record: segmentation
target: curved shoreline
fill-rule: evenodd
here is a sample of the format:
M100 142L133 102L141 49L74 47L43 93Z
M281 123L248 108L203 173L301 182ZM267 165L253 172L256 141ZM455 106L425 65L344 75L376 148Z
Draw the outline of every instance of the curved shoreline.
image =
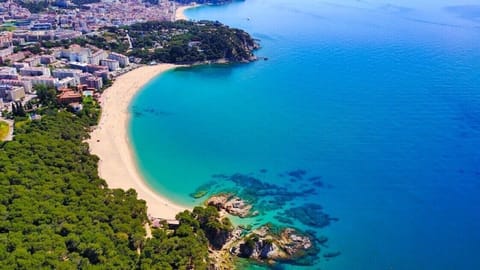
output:
M99 176L105 180L110 188L135 189L138 195L138 198L146 201L148 214L156 218L173 219L176 214L188 208L174 203L170 201L153 190L144 180L137 165L137 161L129 139L129 123L130 117L129 106L133 98L143 87L148 82L164 72L178 67L177 65L169 64L162 64L153 66L143 66L128 72L116 78L112 86L105 90L100 101L102 109L102 114L98 126L90 134L91 138L88 141L91 153L97 155L100 159L98 166Z
M176 8L175 15L175 21L180 20L188 20L188 18L185 14L185 11L188 9L195 8L200 6L202 5L196 4L191 4L193 5L180 6Z

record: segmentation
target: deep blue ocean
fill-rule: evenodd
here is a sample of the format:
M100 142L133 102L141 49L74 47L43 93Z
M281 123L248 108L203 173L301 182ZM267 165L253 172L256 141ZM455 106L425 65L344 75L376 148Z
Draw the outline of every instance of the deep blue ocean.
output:
M329 241L320 246L321 251L310 266L280 265L278 269L321 269L325 270L380 269L472 269L480 269L480 4L479 0L397 1L373 0L246 0L223 6L195 8L186 12L188 18L217 20L232 26L244 29L260 40L262 48L256 54L269 59L241 65L211 65L170 71L150 82L132 103L131 136L140 167L150 185L176 202L193 207L205 199L194 200L190 195L196 191L231 191L250 199L260 213L259 217L234 222L258 225L269 222L312 231L319 238L327 237ZM328 260L323 255L340 251L340 256Z

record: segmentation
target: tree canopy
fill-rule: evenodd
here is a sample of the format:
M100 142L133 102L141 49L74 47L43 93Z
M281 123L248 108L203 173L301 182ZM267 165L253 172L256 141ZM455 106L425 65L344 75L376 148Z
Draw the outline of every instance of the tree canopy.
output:
M100 179L97 171L98 157L90 154L88 146L84 141L88 136L90 120L88 114L78 115L61 110L44 116L40 120L28 121L16 126L14 140L0 144L0 264L3 269L157 269L206 269L208 265L208 238L205 229L213 230L217 225L224 229L227 223L217 223L211 218L219 216L215 209L196 208L194 212L185 211L177 215L180 225L176 230L154 229L152 239L146 239L144 225L148 222L145 202L138 199L135 190L110 189L104 180Z
M192 21L178 21L174 22L148 22L135 24L118 29L113 29L119 34L126 30L129 34L132 40L134 49L129 55L138 57L145 61L150 61L154 60L159 62L176 63L190 63L206 61L213 61L224 59L232 62L249 61L253 55L252 52L257 45L250 35L244 31L239 29L231 28L218 22L208 21L190 22Z
M62 112L52 116L46 116L40 121L33 121L15 129L15 141L4 143L0 149L0 230L0 259L2 266L14 269L26 269L78 267L100 265L123 268L132 268L135 264L134 258L136 257L134 238L137 234L144 234L143 224L146 219L145 203L137 199L135 190L124 191L108 189L104 180L99 178L97 172L98 158L89 154L87 145L82 141L88 136L86 120L66 112Z

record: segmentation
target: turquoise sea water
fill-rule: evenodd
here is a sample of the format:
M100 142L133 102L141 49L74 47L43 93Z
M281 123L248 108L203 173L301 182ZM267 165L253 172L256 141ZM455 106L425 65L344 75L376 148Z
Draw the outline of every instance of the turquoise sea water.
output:
M202 202L188 196L200 186L204 189L236 191L254 200L261 213L259 217L238 222L260 224L269 221L279 223L291 221L298 227L329 239L312 266L305 267L281 265L287 269L480 269L480 93L480 3L476 1L388 1L249 0L218 7L204 7L187 11L187 16L194 19L214 19L246 30L261 41L262 48L256 54L270 59L245 65L196 67L168 72L150 82L132 103L131 136L141 169L150 185L173 200L192 206ZM327 261L322 254L340 251L340 256ZM325 214L337 219L325 224ZM311 224L302 218L312 215Z

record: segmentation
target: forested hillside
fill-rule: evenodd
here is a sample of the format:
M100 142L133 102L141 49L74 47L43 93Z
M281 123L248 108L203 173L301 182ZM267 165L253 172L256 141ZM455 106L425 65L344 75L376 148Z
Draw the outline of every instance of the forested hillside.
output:
M122 36L127 30L133 42L133 51L129 53L130 56L139 57L145 62L154 60L155 61L169 63L187 63L189 64L199 62L225 60L229 62L247 62L254 59L253 50L257 49L258 45L248 33L242 30L229 27L218 22L206 21L200 21L196 22L188 21L178 21L174 22L151 22L139 23L115 29L115 28L110 29L117 36Z
M208 241L204 232L197 221L198 216L187 211L179 215L180 227L174 231L159 229L154 229L154 239L146 239L144 225L147 221L145 202L137 199L137 193L133 190L124 191L116 189L109 189L104 181L98 177L97 168L98 157L89 154L88 145L83 141L88 137L89 119L85 115L80 117L71 113L63 111L44 116L41 120L26 122L17 122L14 141L5 143L0 146L0 264L2 269L183 269L192 268L205 269L208 263Z
M136 249L145 233L142 225L146 219L145 202L137 200L135 191L110 190L106 188L106 183L97 176L97 158L89 154L87 144L80 142L87 137L87 125L85 119L66 112L17 126L15 140L4 144L0 151L0 232L0 259L4 267L34 269L41 267L51 268L84 266L101 264L113 267L131 268L135 265Z

